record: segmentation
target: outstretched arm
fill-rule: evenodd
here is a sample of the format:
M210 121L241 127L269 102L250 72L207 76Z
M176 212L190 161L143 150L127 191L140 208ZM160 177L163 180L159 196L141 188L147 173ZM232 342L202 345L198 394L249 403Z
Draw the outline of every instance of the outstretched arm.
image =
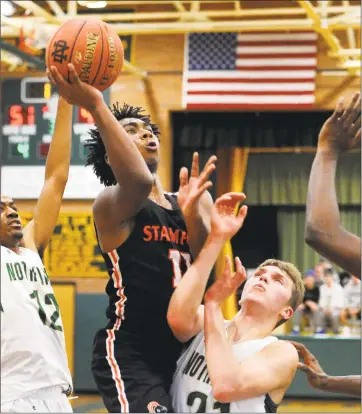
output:
M152 188L153 182L153 177L135 144L114 116L104 101L102 94L95 88L80 81L73 65L68 65L71 82L67 82L55 68L53 82L58 88L59 92L68 102L87 109L92 115L101 135L112 170L118 184L105 189L98 198L94 206L94 211L97 227L107 227L110 231L114 230L115 223L123 224L122 222L135 215L142 207Z
M345 230L341 225L335 185L335 178L338 158L339 154L359 145L361 137L361 104L360 95L356 93L347 109L343 110L343 101L340 100L333 115L327 120L322 129L319 137L317 153L313 163L308 186L306 213L305 241L316 251L339 266L360 278L361 274L361 241L359 237Z
M210 380L212 385L214 398L222 403L226 403L237 400L251 398L274 391L280 391L282 395L292 381L297 367L298 359L296 350L289 344L283 341L277 341L267 346L261 351L248 358L240 363L233 353L232 346L227 337L220 304L237 289L246 278L245 270L239 259L235 259L237 272L231 277L231 272L225 273L222 279L216 281L209 289L205 296L205 336L206 358Z
M361 375L354 375L349 376L327 376L325 383L321 386L320 390L328 392L341 393L359 397L361 397ZM305 372L303 367L299 368Z
M70 162L72 127L72 106L60 97L58 103L55 127L46 162L45 173L45 181L35 209L33 218L24 229L24 246L41 253L46 247L52 234L58 218L64 191L68 178Z
M308 381L311 386L322 391L346 394L361 397L361 375L339 376L329 376L324 372L315 356L302 344L292 341L290 342L294 345L303 361L303 363L298 363L298 369L305 373Z
M211 217L211 231L204 246L199 255L182 278L179 284L172 295L168 309L167 318L169 324L175 336L182 342L186 342L191 338L199 333L203 328L204 316L203 307L201 304L209 276L218 256L227 240L235 234L239 230L243 223L247 212L247 207L243 206L240 210L238 215L235 217L235 209L238 203L245 199L245 195L240 193L228 193L216 200Z

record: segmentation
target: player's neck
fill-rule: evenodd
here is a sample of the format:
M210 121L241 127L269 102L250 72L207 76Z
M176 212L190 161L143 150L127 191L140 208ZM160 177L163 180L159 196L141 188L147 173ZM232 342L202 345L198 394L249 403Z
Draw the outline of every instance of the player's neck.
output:
M230 324L228 328L229 336L234 343L242 341L252 340L265 338L271 334L276 324L275 318L268 318L268 315L264 314L265 313L255 311L249 308L240 311L233 319Z
M164 191L161 183L159 178L155 173L154 176L154 183L150 194L148 198L151 200L164 207L167 208L169 207L169 203L164 194Z
M7 248L17 254L21 253L20 252L20 245L12 246L1 243L1 245Z

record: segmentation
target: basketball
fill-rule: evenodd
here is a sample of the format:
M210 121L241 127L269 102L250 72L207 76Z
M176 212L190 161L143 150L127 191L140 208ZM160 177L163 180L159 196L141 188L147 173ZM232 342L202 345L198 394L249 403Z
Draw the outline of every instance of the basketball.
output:
M46 49L46 61L47 67L55 66L63 77L69 82L68 63L72 63L82 81L93 86L102 91L110 87L119 75L123 65L124 59L124 53L122 43L116 31L109 25L99 20L91 20L76 18L68 21L61 25L49 42Z

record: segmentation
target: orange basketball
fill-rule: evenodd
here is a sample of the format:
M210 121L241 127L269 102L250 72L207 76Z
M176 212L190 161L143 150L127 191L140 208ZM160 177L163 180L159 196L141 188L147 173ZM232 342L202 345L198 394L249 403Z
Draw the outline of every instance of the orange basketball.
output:
M124 53L121 41L115 30L109 25L99 20L90 20L79 18L74 18L62 24L48 43L46 51L46 61L47 67L55 66L65 79L69 81L68 63L72 63L82 81L91 85L102 91L110 87L119 75L123 65L124 59Z

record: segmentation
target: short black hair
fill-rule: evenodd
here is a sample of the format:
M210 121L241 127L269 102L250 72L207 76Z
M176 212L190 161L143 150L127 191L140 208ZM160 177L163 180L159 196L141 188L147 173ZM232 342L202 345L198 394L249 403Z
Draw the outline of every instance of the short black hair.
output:
M101 183L107 186L117 185L115 177L112 170L105 160L106 150L98 129L94 128L89 131L91 138L87 140L85 145L88 149L88 152L86 160L86 166L91 165L93 166L93 171L99 179ZM147 114L143 114L144 110L140 107L135 107L125 104L121 107L117 101L110 109L113 114L118 121L128 118L136 118L148 124L152 129L154 135L159 139L160 133L159 128L151 122L150 116Z

